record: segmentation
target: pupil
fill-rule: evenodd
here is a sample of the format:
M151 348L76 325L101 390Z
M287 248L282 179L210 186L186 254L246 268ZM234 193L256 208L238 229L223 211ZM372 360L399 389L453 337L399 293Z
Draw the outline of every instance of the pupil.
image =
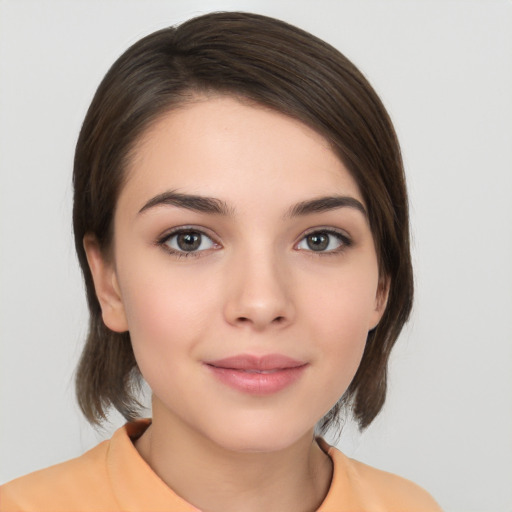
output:
M178 235L177 242L180 249L184 251L193 251L198 249L201 243L201 237L199 233L189 232L190 233L185 233Z
M320 234L312 234L307 237L307 243L309 248L314 251L319 251L324 250L327 248L329 241L328 235L324 234Z

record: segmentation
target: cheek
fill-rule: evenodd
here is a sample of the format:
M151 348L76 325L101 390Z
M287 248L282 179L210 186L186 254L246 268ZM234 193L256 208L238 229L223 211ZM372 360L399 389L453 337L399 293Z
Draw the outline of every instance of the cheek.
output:
M329 371L326 376L329 380L327 385L343 393L355 374L362 358L369 330L375 315L375 296L377 288L377 272L373 272L371 266L367 272L359 273L355 272L345 276L341 275L337 278L324 283L323 289L310 287L313 292L309 294L308 299L304 304L304 308L309 308L311 321L309 337L316 340L318 351L318 356Z
M131 341L136 361L141 373L153 392L160 396L168 396L170 390L180 389L184 382L188 382L192 393L195 388L188 377L194 369L195 357L209 327L209 320L211 316L210 305L215 302L204 289L200 292L194 282L161 278L152 280L147 275L145 280L140 279L134 280L124 290L125 305ZM173 393L173 401L179 400Z
M303 307L309 309L317 322L317 326L325 332L326 337L339 336L347 341L365 338L370 328L375 315L376 303L376 296L378 284L378 272L371 266L367 266L360 269L350 269L346 272L333 273L321 282L313 282L306 283L309 293L303 293L304 299Z
M191 349L208 327L213 310L212 305L217 302L214 291L211 286L205 287L202 280L190 275L187 271L171 272L164 265L162 269L152 265L150 273L133 272L128 279L124 279L122 292L125 311L134 350L138 352L149 351L153 353L171 352L185 348Z

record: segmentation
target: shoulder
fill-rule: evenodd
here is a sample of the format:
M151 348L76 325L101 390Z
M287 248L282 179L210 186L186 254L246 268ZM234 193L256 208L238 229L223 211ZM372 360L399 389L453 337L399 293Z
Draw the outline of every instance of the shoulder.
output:
M348 457L334 447L329 446L324 441L322 445L334 462L334 473L332 485L339 485L347 495L346 489L350 489L351 503L365 510L388 512L442 512L441 508L432 496L423 488L411 481L402 477L373 467Z
M426 490L415 483L405 478L370 466L352 459L348 459L348 464L350 465L353 472L363 482L370 486L379 497L394 510L399 510L419 512L441 512L441 508L430 494Z
M109 490L106 459L110 441L105 441L79 457L51 467L31 473L0 486L0 512L6 512L25 511L32 510L57 512L63 510L79 510L86 509L92 511L96 510L97 496L103 494L108 500Z

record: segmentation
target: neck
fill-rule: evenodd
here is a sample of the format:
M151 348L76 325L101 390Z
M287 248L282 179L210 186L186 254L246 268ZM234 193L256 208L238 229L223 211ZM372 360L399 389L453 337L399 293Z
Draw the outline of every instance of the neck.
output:
M182 498L205 512L268 512L288 510L311 512L317 509L327 494L332 476L332 462L315 441L313 431L309 432L290 446L278 451L266 452L238 452L225 449L199 433L175 421L170 422L154 408L153 423L136 443L137 450L159 477Z

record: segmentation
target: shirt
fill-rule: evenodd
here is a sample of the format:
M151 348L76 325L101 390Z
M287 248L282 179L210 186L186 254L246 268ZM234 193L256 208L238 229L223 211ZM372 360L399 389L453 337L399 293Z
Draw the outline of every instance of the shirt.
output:
M0 512L104 512L108 511L139 512L199 512L197 508L184 500L163 482L138 453L133 443L150 424L150 420L140 420L126 425L116 431L111 439L103 442L79 457L16 479L0 487ZM337 449L329 445L322 439L318 439L320 446L333 460L333 475L328 494L316 512L441 512L439 506L425 490L404 478L379 470L349 458Z

